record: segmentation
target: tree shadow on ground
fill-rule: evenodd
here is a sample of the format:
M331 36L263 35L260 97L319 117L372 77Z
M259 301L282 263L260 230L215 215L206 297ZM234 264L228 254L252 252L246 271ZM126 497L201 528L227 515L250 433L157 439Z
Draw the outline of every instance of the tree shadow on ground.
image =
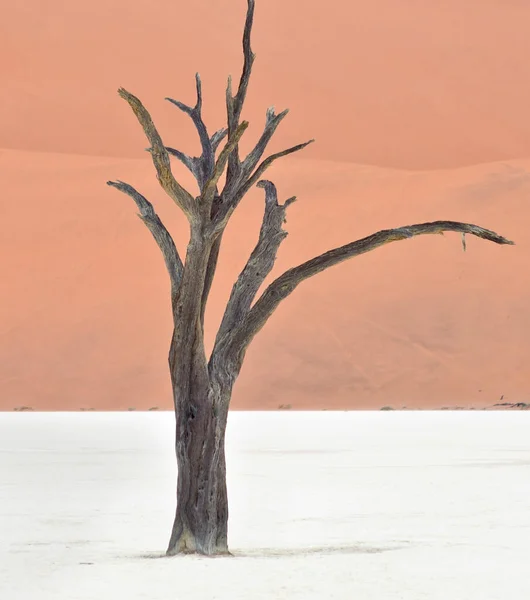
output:
M293 558L317 555L325 556L336 555L361 554L375 554L405 549L409 547L410 542L400 540L399 545L373 546L361 544L353 545L327 546L316 546L293 548L267 548L245 549L234 549L229 556L222 556L216 558L228 558L235 559L239 558L252 559L262 559ZM148 559L175 558L173 557L167 557L165 553L154 552L135 556L134 558ZM199 558L204 558L197 555L190 555Z

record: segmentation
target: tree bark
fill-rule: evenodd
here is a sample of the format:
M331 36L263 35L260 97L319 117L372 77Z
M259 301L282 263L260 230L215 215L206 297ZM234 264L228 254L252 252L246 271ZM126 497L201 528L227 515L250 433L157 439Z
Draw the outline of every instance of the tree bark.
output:
M230 394L226 386L212 386L205 352L202 316L202 298L208 265L215 238L204 234L203 229L192 229L184 271L177 298L173 307L174 331L169 354L169 364L173 390L176 421L175 444L178 474L177 485L177 508L167 554L196 553L207 555L228 554L227 538L228 508L224 444Z
M180 396L180 385L174 381L176 404L176 453L178 473L177 486L177 508L167 551L167 555L195 553L211 556L228 554L227 530L228 526L228 502L226 482L225 441L225 434L229 400L229 396L223 396L214 393L208 382L192 376L187 397ZM172 352L170 362L173 368L175 359L182 360L182 356L177 357Z
M186 353L180 347L175 334L171 344L169 360L174 396L176 420L176 453L178 473L177 486L177 508L167 552L167 556L182 553L198 553L210 556L228 554L227 532L228 522L228 502L226 482L225 434L231 391L231 386L211 383L202 346L202 340L197 340ZM182 381L183 373L187 373L188 381ZM184 363L188 363L189 368L184 368Z

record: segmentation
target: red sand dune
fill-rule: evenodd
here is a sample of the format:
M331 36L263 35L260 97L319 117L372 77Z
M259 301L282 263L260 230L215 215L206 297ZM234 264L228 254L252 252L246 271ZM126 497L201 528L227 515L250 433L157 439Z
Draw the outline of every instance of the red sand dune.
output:
M325 7L317 1L259 0L253 46L257 56L246 116L252 121L243 150L260 133L267 105L292 108L273 145L273 150L315 137L318 142L296 157L285 159L268 172L285 198L296 193L300 200L289 211L289 236L281 250L274 273L325 250L380 229L440 218L472 221L516 240L516 247L501 247L471 238L464 254L459 235L433 236L394 244L339 266L302 285L280 308L252 345L233 399L233 408L343 408L486 406L500 401L527 402L530 394L530 292L528 227L530 187L530 36L530 4L518 0L429 3L418 0L337 1ZM2 185L0 344L0 409L29 406L39 409L122 409L172 406L166 360L170 331L168 283L160 254L129 199L104 185L107 179L125 179L143 191L154 203L182 249L186 243L185 221L156 184L141 130L116 88L123 86L139 96L150 109L167 143L194 152L198 144L189 121L163 99L166 95L193 102L193 73L200 70L204 82L206 118L214 130L223 124L223 95L227 73L238 75L241 63L240 38L246 1L158 2L113 0L76 3L30 1L5 5L0 26L0 178ZM263 207L262 192L255 189L243 204L226 237L206 328L211 341L233 282L255 240ZM183 182L192 185L188 176L177 168Z

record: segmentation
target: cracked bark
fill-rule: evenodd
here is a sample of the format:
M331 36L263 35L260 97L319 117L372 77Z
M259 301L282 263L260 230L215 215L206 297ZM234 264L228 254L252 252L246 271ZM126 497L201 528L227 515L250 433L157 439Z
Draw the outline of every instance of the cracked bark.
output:
M175 443L178 472L176 513L166 554L197 553L206 555L227 554L228 505L224 444L228 412L233 387L241 368L247 347L275 310L303 281L339 263L387 244L420 235L449 231L472 235L499 244L512 244L508 239L475 225L449 221L440 221L381 231L323 254L287 271L270 283L256 301L257 296L273 267L280 247L287 234L283 227L287 208L296 198L290 198L280 205L276 188L271 181L261 179L264 173L276 160L302 150L313 140L264 157L268 144L288 111L276 114L273 107L267 110L264 130L253 148L242 161L239 156L239 141L248 125L246 121L240 122L255 57L250 46L255 6L254 0L247 0L247 13L243 35L243 67L236 95L232 94L231 78L226 91L227 126L210 135L202 116L202 86L200 76L196 75L196 102L193 107L172 99L167 99L193 120L201 143L201 156L193 157L164 144L149 113L137 97L122 88L119 92L133 110L150 144L149 150L158 180L166 193L184 213L189 223L190 233L184 264L171 236L149 201L130 184L120 181L108 181L108 185L131 197L139 209L139 215L160 248L170 277L173 320L173 333L168 354L176 420ZM242 198L255 184L266 193L263 220L256 245L234 285L208 361L204 344L204 317L226 226ZM176 180L171 168L171 156L183 163L195 176L200 194L195 198ZM219 182L224 172L226 178L223 189L219 192ZM225 146L216 159L218 148L226 137Z

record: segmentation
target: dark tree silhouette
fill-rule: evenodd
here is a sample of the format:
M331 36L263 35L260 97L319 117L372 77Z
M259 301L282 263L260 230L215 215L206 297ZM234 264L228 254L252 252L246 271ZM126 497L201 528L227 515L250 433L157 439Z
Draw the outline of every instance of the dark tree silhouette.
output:
M254 59L250 41L256 0L247 0L248 6L243 38L244 66L237 90L234 96L230 77L226 93L227 126L211 135L203 121L201 79L196 75L196 105L191 107L172 99L167 99L192 119L199 135L202 151L200 157L193 157L173 148L165 146L148 112L139 99L122 88L118 93L130 105L150 143L149 151L161 186L189 220L190 236L184 264L172 238L149 201L129 184L119 181L108 181L109 185L132 197L139 210L139 216L151 232L163 255L170 278L174 328L169 354L169 362L176 418L176 450L178 473L176 514L167 551L169 555L180 553L223 554L228 553L227 534L228 510L224 445L228 410L234 384L239 374L247 347L280 303L304 280L343 261L388 243L424 234L437 234L447 231L469 234L500 244L513 243L500 235L472 224L449 221L440 221L384 230L325 253L289 270L270 283L256 301L256 294L272 269L279 247L287 234L283 227L287 208L296 198L290 198L280 205L274 183L260 179L275 160L303 149L313 140L263 158L267 146L288 110L276 114L272 107L267 110L264 131L251 152L244 159L240 157L238 144L248 125L241 117ZM230 218L244 196L255 184L264 190L265 204L263 220L257 243L233 287L210 357L206 355L203 332L205 309L215 272L223 234ZM173 175L170 157L176 157L195 175L200 192L196 198L182 187ZM219 180L226 173L225 183L221 190ZM226 137L222 151L216 151Z

